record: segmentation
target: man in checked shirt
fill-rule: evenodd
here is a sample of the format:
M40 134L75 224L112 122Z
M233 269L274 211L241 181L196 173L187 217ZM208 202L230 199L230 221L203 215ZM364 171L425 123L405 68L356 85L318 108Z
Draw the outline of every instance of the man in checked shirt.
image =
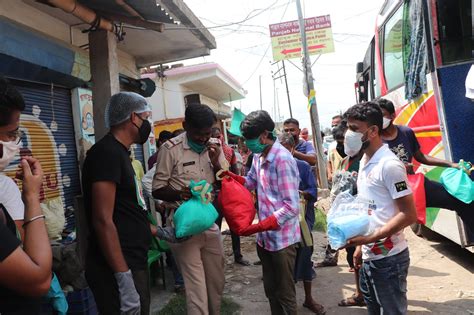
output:
M241 234L246 235L257 233L257 252L262 264L264 287L273 315L286 314L297 314L297 309L295 287L293 276L296 253L296 244L300 241L299 210L299 196L298 192L299 176L296 163L290 152L277 142L273 133L275 125L268 113L262 110L251 112L241 124L241 131L248 148L255 154L251 169L245 178L228 172L228 174L246 186L250 190L257 190L259 223L250 226Z

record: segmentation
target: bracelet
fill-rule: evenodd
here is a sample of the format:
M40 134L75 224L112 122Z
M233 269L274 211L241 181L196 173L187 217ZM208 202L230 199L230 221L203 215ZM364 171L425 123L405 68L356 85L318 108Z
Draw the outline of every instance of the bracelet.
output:
M39 215L37 216L36 216L25 222L22 226L23 228L29 224L30 223L36 220L41 219L45 219L45 215Z

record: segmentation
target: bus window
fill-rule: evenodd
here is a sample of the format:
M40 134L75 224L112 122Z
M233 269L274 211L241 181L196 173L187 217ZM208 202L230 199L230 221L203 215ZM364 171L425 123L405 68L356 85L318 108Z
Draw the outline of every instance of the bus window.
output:
M404 71L402 47L402 43L403 39L402 35L403 21L403 6L401 6L387 22L384 28L384 41L383 58L384 72L388 90L391 90L403 84L405 80L404 75Z
M439 36L438 40L441 50L442 64L449 64L468 61L473 59L473 29L472 0L436 0L437 10L438 28Z

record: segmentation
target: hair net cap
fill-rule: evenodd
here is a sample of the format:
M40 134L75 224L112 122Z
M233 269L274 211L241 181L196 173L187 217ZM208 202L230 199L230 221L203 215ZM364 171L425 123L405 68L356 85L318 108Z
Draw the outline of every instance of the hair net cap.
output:
M146 99L142 96L136 93L132 92L119 92L111 97L106 107L105 114L105 123L107 128L117 125L125 121L129 118L132 113L137 113L150 112L152 111Z

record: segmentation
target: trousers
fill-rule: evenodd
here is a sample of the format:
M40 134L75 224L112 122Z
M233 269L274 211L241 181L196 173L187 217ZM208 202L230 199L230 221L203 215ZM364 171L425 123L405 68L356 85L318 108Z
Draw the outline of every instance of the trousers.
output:
M174 257L183 277L184 281L186 296L187 315L207 314L216 315L220 314L221 302L225 282L224 271L224 252L219 228L214 224L211 228L199 234L193 236L189 239L180 243L169 244Z

